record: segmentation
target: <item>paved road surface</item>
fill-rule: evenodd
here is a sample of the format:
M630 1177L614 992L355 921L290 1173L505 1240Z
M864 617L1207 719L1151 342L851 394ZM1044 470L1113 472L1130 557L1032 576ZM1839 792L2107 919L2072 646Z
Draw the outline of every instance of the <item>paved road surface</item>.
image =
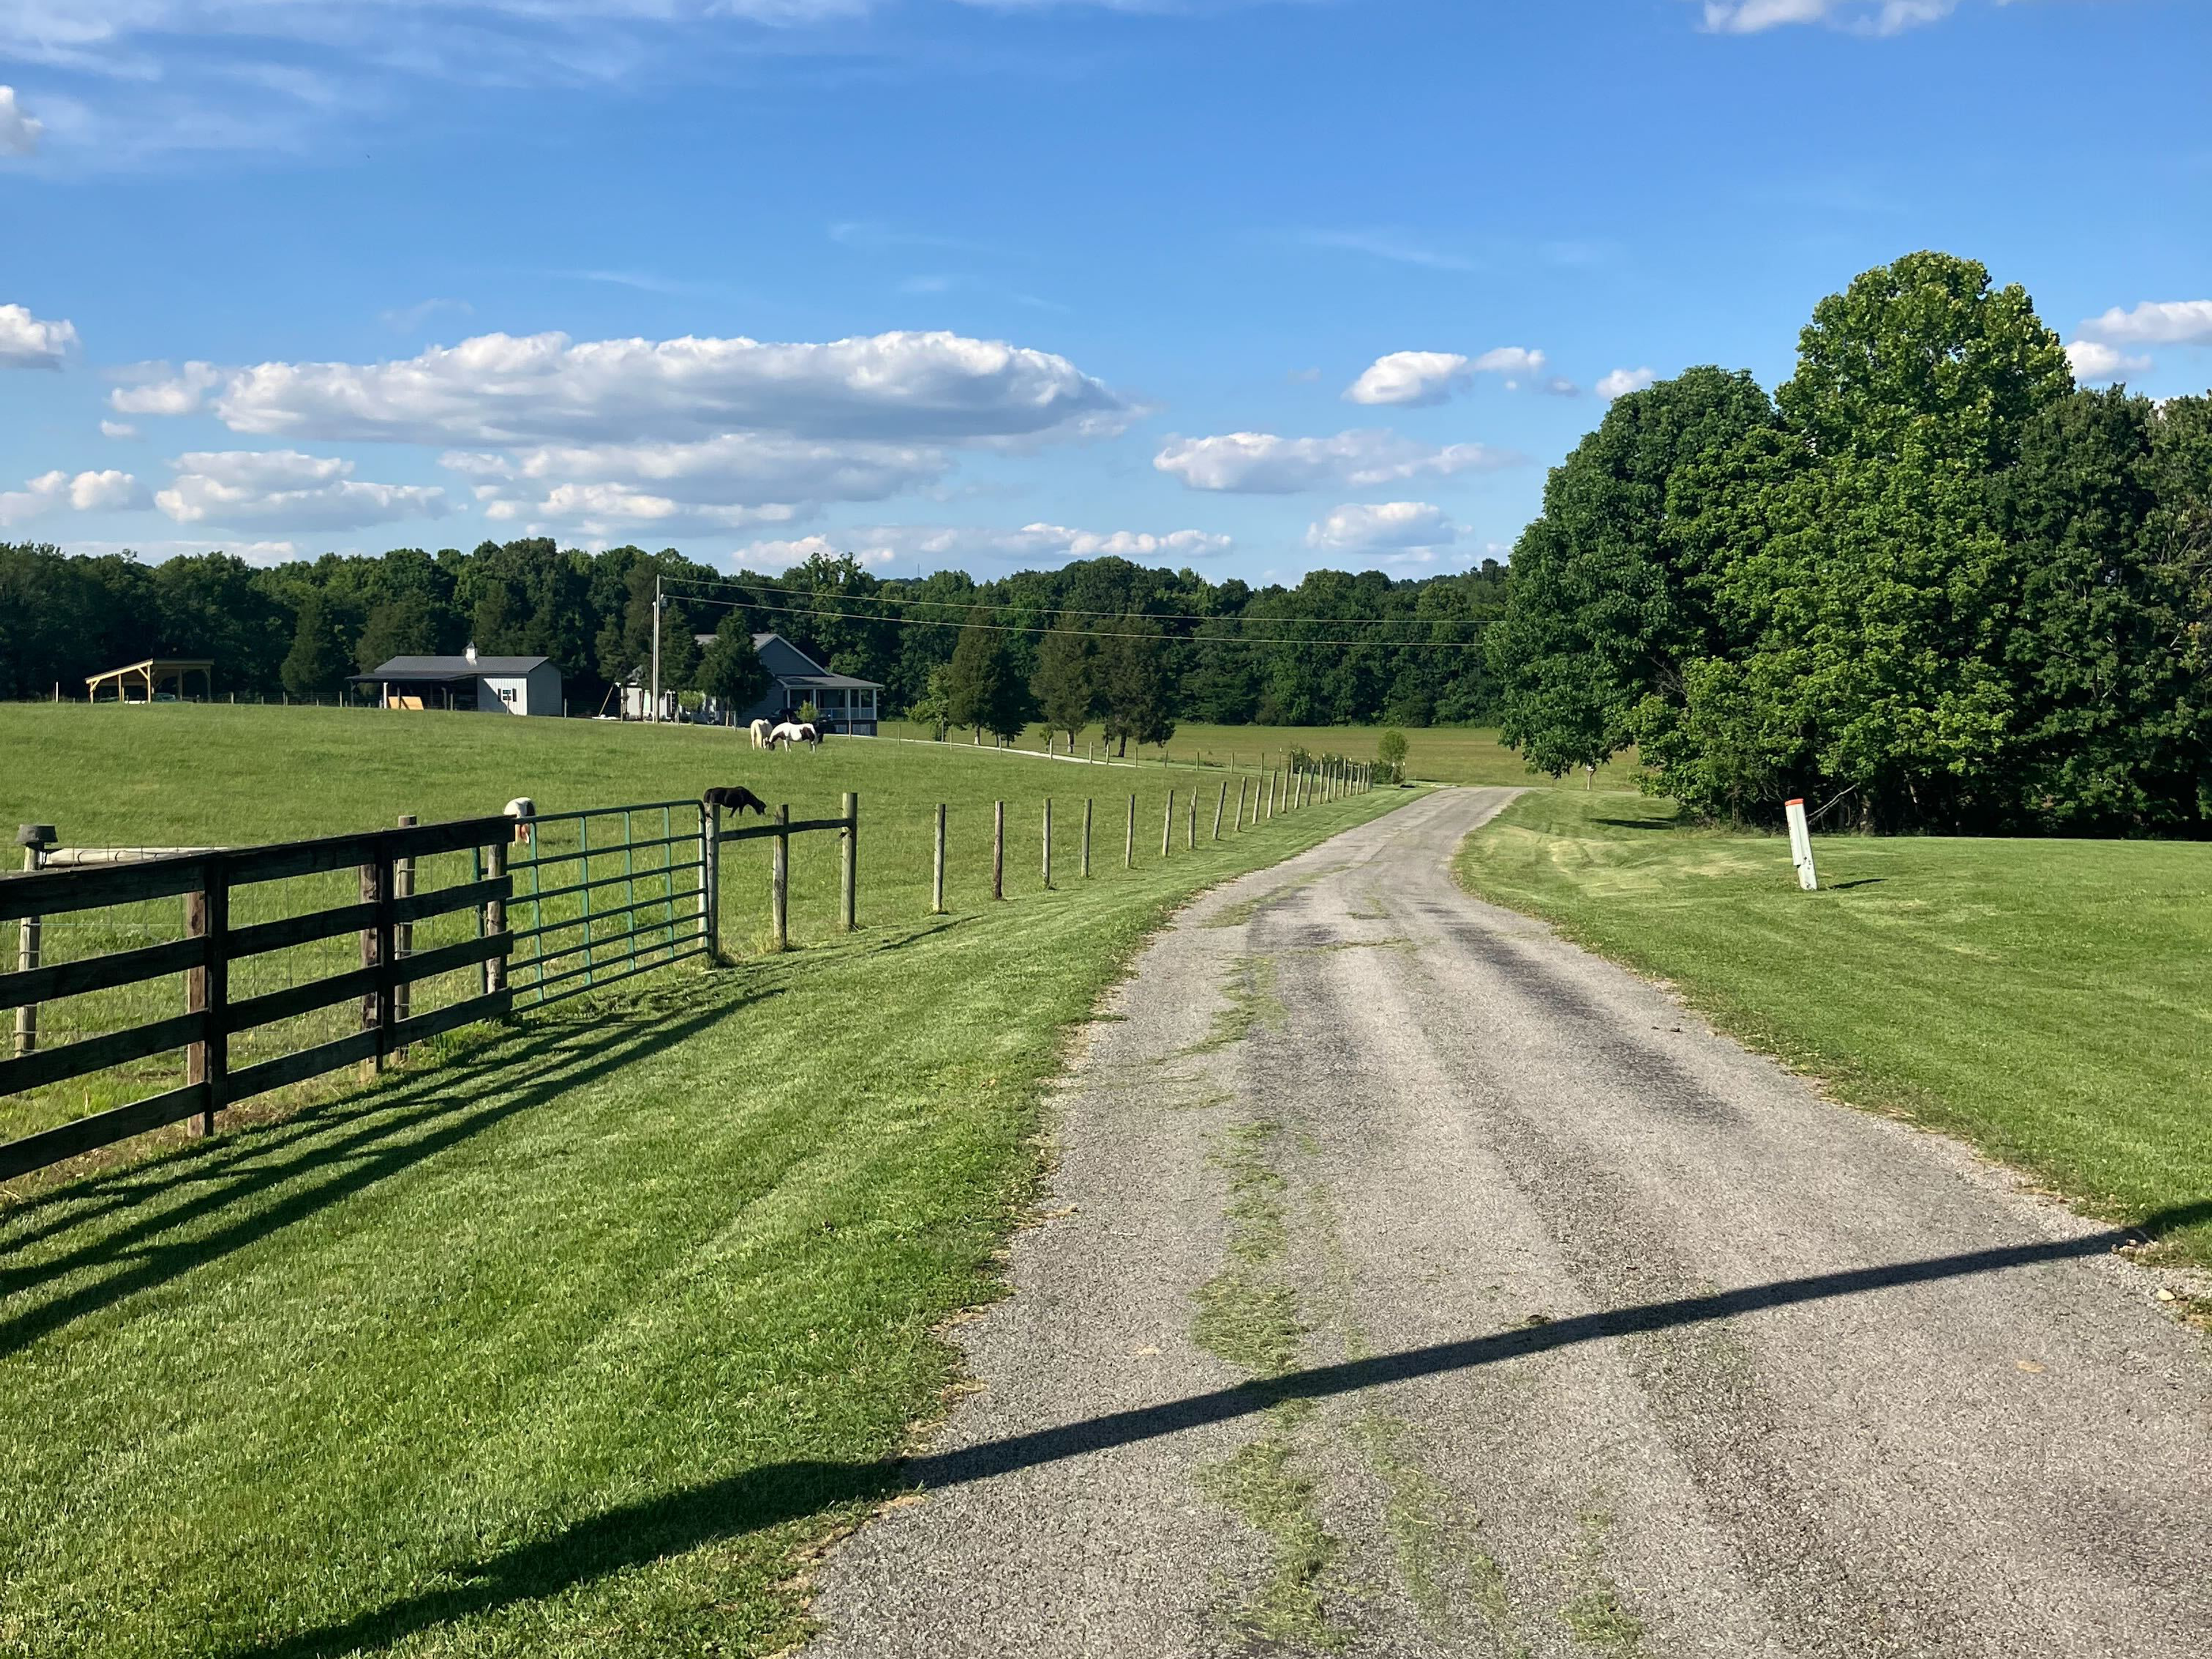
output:
M2158 1310L2148 1277L2110 1254L2112 1239L1936 1139L1838 1106L1711 1032L1650 987L1457 890L1446 869L1455 845L1510 792L1444 791L1207 897L1154 944L1090 1039L1064 1090L1054 1214L1015 1242L1012 1297L961 1330L977 1382L915 1468L925 1490L857 1534L822 1571L817 1656L1518 1655L2190 1656L2212 1650L2212 1369L2206 1345Z

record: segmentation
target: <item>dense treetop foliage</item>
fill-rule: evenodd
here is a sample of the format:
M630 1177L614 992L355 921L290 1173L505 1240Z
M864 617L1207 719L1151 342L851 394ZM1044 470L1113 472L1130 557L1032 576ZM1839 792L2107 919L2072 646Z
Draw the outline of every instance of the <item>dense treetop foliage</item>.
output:
M483 654L549 656L563 669L571 709L589 714L652 657L654 579L663 578L662 684L734 698L757 674L734 636L775 630L831 669L884 683L890 711L922 707L933 677L955 665L964 632L996 689L952 721L1009 733L1041 717L1066 731L1102 716L1140 741L1157 741L1176 719L1311 724L1471 720L1489 713L1478 624L1503 609L1502 566L1418 581L1316 571L1294 588L1261 588L1103 558L981 582L956 570L886 582L848 558L817 557L780 576L723 573L680 555L624 547L592 555L535 538L430 553L414 549L255 568L222 553L177 557L151 567L127 556L72 557L51 546L0 545L0 696L82 696L85 675L156 653L213 657L219 695L331 696L355 673L402 653L454 653L472 641Z
M1947 255L1919 252L1866 274L1820 305L1802 337L1799 369L1770 401L1748 376L1703 367L1623 398L1548 480L1543 511L1516 547L1506 615L1486 640L1504 737L1553 775L1636 746L1652 787L1711 816L1772 820L1792 795L1869 827L2073 833L2207 833L2212 814L2212 398L2148 398L2075 387L2062 349L2018 287L1994 289L1983 266Z

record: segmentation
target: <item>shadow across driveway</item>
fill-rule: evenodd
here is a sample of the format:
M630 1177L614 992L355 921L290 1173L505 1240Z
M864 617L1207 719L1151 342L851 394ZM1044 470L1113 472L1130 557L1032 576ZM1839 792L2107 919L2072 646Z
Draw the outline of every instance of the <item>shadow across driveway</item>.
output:
M422 1630L562 1590L665 1556L841 1508L879 1502L902 1491L948 1487L1254 1414L1286 1401L1331 1398L1415 1378L1475 1369L1569 1347L1849 1296L2091 1257L2212 1219L2212 1200L2160 1211L2137 1227L1818 1274L1735 1290L1613 1310L1310 1370L917 1458L859 1463L800 1460L762 1467L607 1511L538 1540L451 1570L452 1585L268 1644L234 1650L232 1659L326 1659L384 1646Z

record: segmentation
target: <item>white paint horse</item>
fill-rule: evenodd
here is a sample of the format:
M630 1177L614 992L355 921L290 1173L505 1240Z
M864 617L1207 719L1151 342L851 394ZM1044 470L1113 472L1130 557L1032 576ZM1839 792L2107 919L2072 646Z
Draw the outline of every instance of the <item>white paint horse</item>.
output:
M756 719L750 723L750 731L752 745L757 750L765 750L771 747L770 738L771 723L765 719Z
M769 732L769 746L772 748L795 743L804 743L811 747L820 746L821 733L815 724L787 721L777 725Z

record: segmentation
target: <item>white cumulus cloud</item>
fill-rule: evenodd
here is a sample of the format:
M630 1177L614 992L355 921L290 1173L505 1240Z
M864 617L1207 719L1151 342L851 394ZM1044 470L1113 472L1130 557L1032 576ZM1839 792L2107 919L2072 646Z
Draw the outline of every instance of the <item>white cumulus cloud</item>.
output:
M179 524L264 525L303 531L356 529L406 519L441 517L450 509L446 491L440 488L355 480L353 462L288 450L187 453L175 459L176 476L169 487L155 494L155 504Z
M2132 373L2145 373L2155 366L2148 356L2126 354L2112 346L2095 340L2078 339L2064 347L2075 380L2086 383L2115 380Z
M191 361L178 369L165 362L141 363L121 371L127 383L110 391L109 404L119 414L177 417L199 410L208 392L222 382L223 376L211 363Z
M1654 371L1649 367L1632 368L1617 368L1601 378L1594 388L1596 396L1608 403L1633 392L1646 389L1654 384L1656 377Z
M809 437L923 441L1030 437L1124 411L1124 404L1102 384L1055 354L940 331L890 333L823 343L763 343L744 337L574 341L563 333L482 335L402 360L369 363L272 362L222 373L211 385L206 364L188 364L184 374L116 392L111 400L122 413L187 412L211 391L216 414L234 431L271 436L439 443L627 442L694 439L747 429Z
M57 469L28 480L21 491L0 492L0 525L17 523L64 507L80 511L118 510L144 507L146 492L131 474L114 470L80 472L73 476Z
M1097 532L1039 522L1011 530L972 526L873 526L787 540L757 541L738 550L733 557L738 568L786 568L815 554L849 553L865 563L880 566L900 561L935 568L987 561L1035 565L1115 556L1134 562L1181 564L1223 554L1233 545L1230 537L1194 529L1156 532L1124 530Z
M2185 344L2212 344L2212 299L2166 302L2146 301L2128 311L2115 307L2081 325L2080 334L2086 339L2106 343Z
M1461 354L1409 350L1389 354L1377 359L1342 394L1346 401L1366 405L1429 406L1446 402L1455 391L1463 389L1471 380L1470 360Z
M1543 350L1509 345L1486 351L1473 361L1472 368L1476 372L1516 378L1540 374L1548 361Z
M1154 458L1155 469L1179 477L1188 489L1255 494L1282 494L1348 486L1364 488L1420 477L1446 477L1469 471L1493 470L1519 464L1522 457L1474 442L1433 447L1385 430L1352 430L1325 438L1287 438L1270 434L1245 432L1188 439L1171 438Z
M0 368L59 369L70 350L79 343L75 325L65 319L46 320L37 318L23 305L11 304L0 305Z
M1457 527L1439 507L1418 501L1371 504L1348 504L1339 507L1308 528L1306 544L1315 550L1364 553L1429 549L1449 544L1457 539Z
M140 436L137 427L128 422L103 419L100 423L100 429L103 436L115 440L131 440Z
M21 110L15 88L0 83L0 155L22 157L35 155L45 125Z

